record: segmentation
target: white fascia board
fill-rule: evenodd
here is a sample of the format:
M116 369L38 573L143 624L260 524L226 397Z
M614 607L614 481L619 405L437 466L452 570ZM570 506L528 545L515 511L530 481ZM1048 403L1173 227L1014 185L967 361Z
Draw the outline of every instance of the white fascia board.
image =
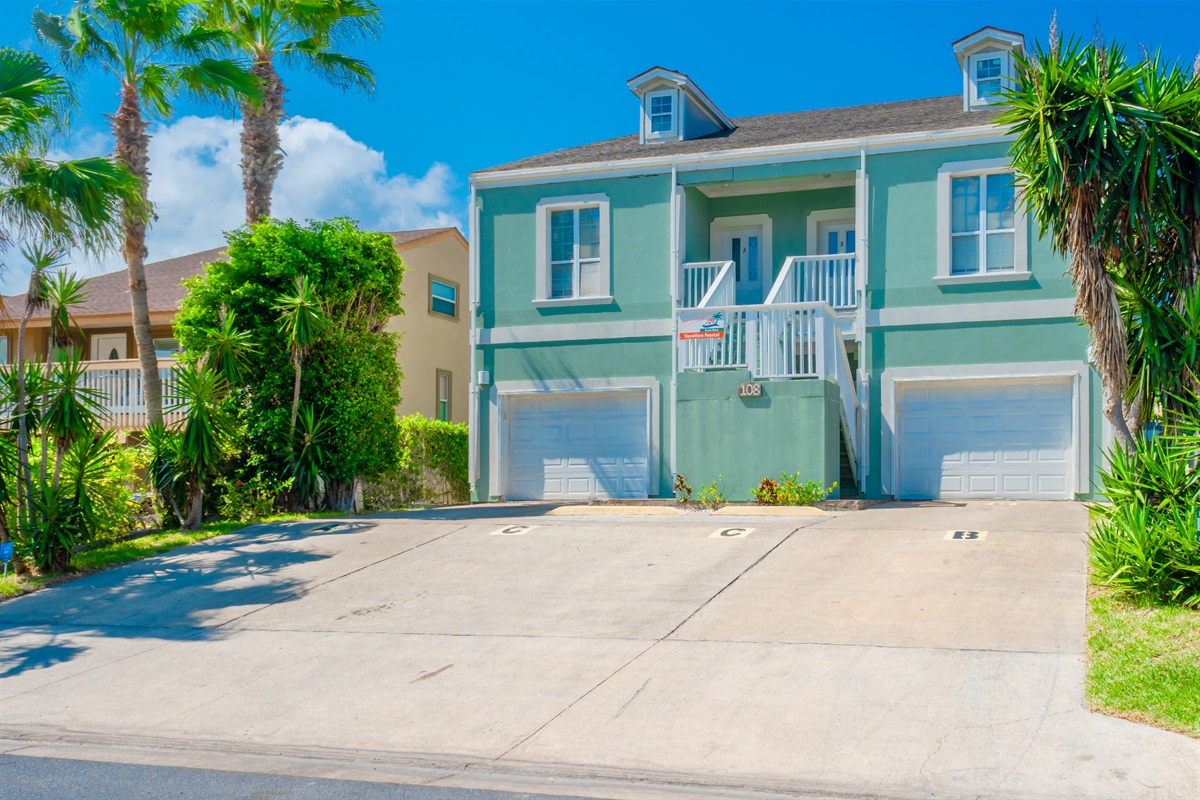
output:
M1000 126L989 124L945 131L930 131L751 148L690 154L656 156L641 158L492 172L470 173L469 178L480 188L500 188L511 186L560 182L583 179L669 173L674 164L680 172L719 168L857 156L864 150L872 154L913 151L968 144L1008 143L1015 139Z

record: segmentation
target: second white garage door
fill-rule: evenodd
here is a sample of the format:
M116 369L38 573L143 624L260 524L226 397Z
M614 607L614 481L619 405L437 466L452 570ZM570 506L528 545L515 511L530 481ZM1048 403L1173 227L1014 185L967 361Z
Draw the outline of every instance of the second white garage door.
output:
M1072 380L1064 378L1041 379L949 380L904 384L897 397L898 496L903 499L956 498L1007 498L1062 499L1074 496L1075 449L1073 441Z
M648 495L649 477L648 397L645 391L631 392L563 393L513 398L508 405L508 499L545 499L644 498Z

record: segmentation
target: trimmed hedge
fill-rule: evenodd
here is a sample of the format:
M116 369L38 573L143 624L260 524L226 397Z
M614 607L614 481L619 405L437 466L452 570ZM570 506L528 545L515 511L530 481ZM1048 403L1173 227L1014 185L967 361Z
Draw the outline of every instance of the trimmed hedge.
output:
M369 512L402 508L418 503L447 504L469 502L468 443L468 427L461 423L450 423L429 419L418 414L412 414L399 420L400 458L396 469L375 477L364 486L364 503Z

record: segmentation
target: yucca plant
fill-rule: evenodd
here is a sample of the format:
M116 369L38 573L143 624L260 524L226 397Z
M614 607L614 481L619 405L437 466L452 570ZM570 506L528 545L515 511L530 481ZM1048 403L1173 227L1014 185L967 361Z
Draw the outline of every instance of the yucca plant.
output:
M180 450L181 439L178 431L171 430L161 423L152 424L144 428L143 435L151 456L147 471L152 484L159 495L170 507L178 524L182 526L186 520L181 509L187 506L187 494L186 475L181 463Z
M304 406L299 415L299 425L293 440L293 449L284 475L293 477L292 492L298 502L302 505L319 498L325 467L325 458L324 444L331 431L324 420L316 416L311 406Z
M1200 608L1200 545L1197 541L1195 508L1173 506L1161 511L1134 502L1105 508L1096 518L1088 538L1090 562L1094 579L1119 595L1159 603L1172 603Z
M223 313L218 325L205 330L205 361L231 385L239 385L244 378L249 358L258 350L250 333L238 329L234 313Z
M292 407L290 418L290 430L294 436L299 408L303 359L328 323L312 285L304 275L296 278L296 292L282 294L273 308L280 313L280 329L286 337L291 351L294 368L294 381Z
M79 438L71 443L63 460L63 480L57 484L39 480L30 498L32 513L26 525L25 537L35 564L43 571L65 571L69 569L72 547L92 539L100 522L92 495L92 487L100 480L110 463L115 442L111 430L98 435Z
M45 388L46 400L42 414L41 427L44 437L53 441L56 454L52 484L58 485L62 467L63 457L76 440L90 437L101 428L101 417L104 412L99 393L82 385L87 365L70 349L56 362Z
M183 519L183 529L197 530L202 521L205 484L220 462L227 437L232 429L232 421L224 408L223 402L229 391L229 383L208 365L190 365L178 370L176 377L175 396L176 403L170 409L182 412L183 419L179 431L177 467L184 477L188 498L186 515Z

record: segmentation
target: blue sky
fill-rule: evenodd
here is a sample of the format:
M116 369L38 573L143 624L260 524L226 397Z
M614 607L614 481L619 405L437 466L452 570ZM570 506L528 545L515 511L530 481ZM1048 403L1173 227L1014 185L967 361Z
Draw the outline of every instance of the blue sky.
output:
M285 74L292 125L288 135L290 177L276 192L276 210L299 216L350 213L373 227L412 227L462 221L469 172L523 157L633 132L638 108L624 81L652 65L688 72L730 117L953 94L962 88L950 43L988 23L1044 40L1051 15L1058 9L1060 31L1092 38L1098 27L1105 38L1163 51L1190 64L1200 49L1200 3L1140 2L846 2L732 3L670 2L412 3L382 0L387 29L384 41L357 50L378 72L378 89L373 96L346 95L305 74ZM220 228L235 225L243 203L235 175L235 128L221 124L222 109L181 103L175 123L154 129L164 139L151 154L161 221L151 240L152 260L221 244ZM105 114L115 109L117 88L109 76L97 74L80 79L81 107L65 151L74 154L102 152L108 147ZM36 47L27 21L33 8L66 9L69 4L55 0L0 0L0 45ZM2 283L7 292L20 277L11 273Z

